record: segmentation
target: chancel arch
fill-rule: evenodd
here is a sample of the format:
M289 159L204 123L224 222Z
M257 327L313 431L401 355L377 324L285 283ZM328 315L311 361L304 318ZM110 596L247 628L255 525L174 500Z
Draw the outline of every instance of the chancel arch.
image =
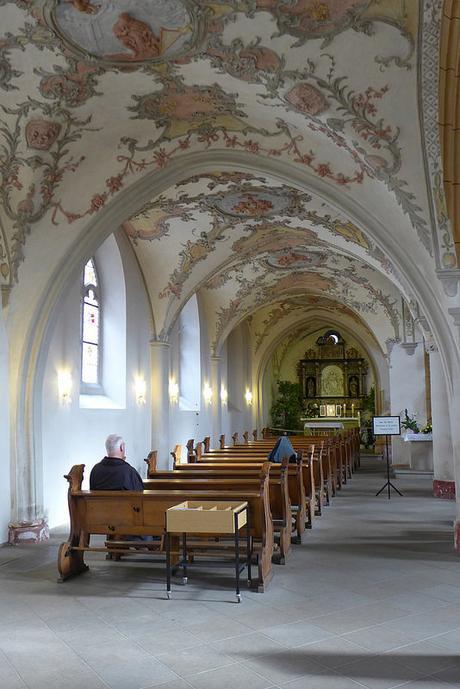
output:
M27 342L26 348L13 348L12 371L20 374L23 381L18 398L14 399L12 422L14 426L13 451L21 468L18 475L31 474L30 457L35 457L37 451L27 446L30 424L34 424L40 413L23 414L34 399L33 408L38 409L39 399L36 383L40 375L36 370L37 357L52 309L63 285L69 280L69 274L73 274L93 252L95 244L109 234L111 228L119 226L145 206L156 195L184 179L184 165L173 160L162 175L151 172L110 201L88 224L83 237L76 242L44 291L27 336L21 329L29 322L26 317L20 322L13 317L11 325L13 336ZM441 284L436 282L428 284L419 267L428 261L423 252L419 255L417 248L410 252L381 222L359 203L348 196L340 200L340 207L357 227L365 227L368 234L377 244L410 286L412 293L405 296L418 306L439 345L444 368L448 372L447 380L452 381L458 366L458 354L454 339L453 327L450 323L446 311L438 308L439 301L444 299ZM319 179L304 170L300 171L282 161L255 161L252 156L229 150L225 155L218 152L187 154L187 177L192 174L209 174L217 168L236 173L242 168L251 170L251 174L269 174L275 179L286 182L292 187L311 191L334 206L337 202L336 190L325 180ZM155 262L144 266L137 256L150 299L150 307L157 318L158 292L152 291L150 277L155 271ZM168 335L164 328L174 321L174 309L168 308L168 320L157 326L156 335L160 340ZM25 278L10 296L14 314L14 300L23 298L28 285ZM33 479L22 482L20 491L35 492ZM31 497L19 499L18 503L32 505L37 501ZM199 284L204 286L209 278L205 275ZM218 280L218 270L213 275ZM18 357L22 352L22 364ZM40 476L40 470L33 475ZM427 264L426 271L432 270Z

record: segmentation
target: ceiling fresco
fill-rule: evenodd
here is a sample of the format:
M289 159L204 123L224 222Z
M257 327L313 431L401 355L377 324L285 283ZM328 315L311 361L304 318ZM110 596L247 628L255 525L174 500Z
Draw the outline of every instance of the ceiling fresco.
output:
M199 41L200 35L199 27L200 21L199 9L192 3L181 2L177 0L118 0L105 1L75 0L58 0L45 6L45 17L70 51L74 51L76 56L96 59L108 64L158 62L172 61L188 54Z
M147 280L155 313L159 338L164 338L186 300L196 291L202 289L206 296L211 290L215 296L206 298L218 312L221 324L232 322L229 313L242 314L241 290L256 294L253 285L254 279L260 293L257 301L274 298L272 294L302 290L329 291L336 283L336 277L324 277L327 269L338 275L340 270L356 288L360 286L360 274L367 270L372 276L372 281L362 276L362 282L370 292L374 285L384 284L386 292L402 289L397 272L381 250L357 227L320 199L260 176L256 178L249 174L216 173L191 178L150 203L124 225ZM347 292L343 283L341 294L356 305L360 297ZM397 317L387 308L395 330ZM215 341L221 336L218 329Z
M209 327L215 322L215 332L212 342L213 349L216 354L231 329L246 316L252 315L267 304L289 302L291 307L303 306L305 312L314 303L307 300L316 297L324 298L324 295L345 307L343 312L348 314L352 312L366 321L380 342L400 339L401 307L400 293L388 279L371 267L345 255L327 252L319 253L311 250L312 262L302 269L282 268L268 268L264 257L259 257L224 272L217 281L214 277L200 293L206 310ZM297 317L304 317L300 307Z
M444 227L441 244L430 216L431 191L427 185L419 115L420 97L416 75L420 58L418 36L423 3L381 0L0 0L1 21L0 38L0 284L10 288L30 282L38 295L55 266L119 195L129 196L144 177L161 181L171 168L182 170L176 179L120 223L137 256L151 300L158 339L166 339L183 304L197 291L211 316L213 347L218 347L229 327L261 307L299 297L315 299L328 295L376 328L383 318L382 336L398 338L400 291L410 299L407 284L371 227L380 227L383 239L407 246L416 262L452 267L452 243ZM187 161L201 153L211 163L200 173L188 171ZM360 224L345 210L352 201L370 221ZM245 164L225 164L232 154L240 154Z
M428 252L433 251L424 198L417 175L411 180L411 171L417 161L417 128L405 126L407 112L416 114L415 43L419 4L388 0L358 2L330 0L228 2L164 0L1 0L4 37L0 41L0 86L4 91L2 119L3 204L11 236L3 238L10 250L9 280L14 279L23 258L26 236L50 216L56 225L83 225L116 194L149 169L162 169L187 150L239 149L260 157L280 159L304 168L351 194L367 199L373 192L377 210L389 205L403 214L402 232L413 229ZM356 65L355 50L366 70Z

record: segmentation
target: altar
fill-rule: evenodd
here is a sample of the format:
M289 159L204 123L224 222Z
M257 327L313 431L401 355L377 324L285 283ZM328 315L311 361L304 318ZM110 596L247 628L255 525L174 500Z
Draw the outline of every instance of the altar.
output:
M303 358L298 361L297 370L305 416L316 418L338 418L340 423L345 418L344 427L350 427L350 418L352 425L359 425L359 412L363 410L364 399L367 395L369 371L369 362L355 346L348 346L339 332L330 329L315 340L315 346L307 349Z
M301 420L304 424L304 435L314 435L315 430L320 431L334 430L337 431L360 427L360 417L337 417L328 416L326 417L316 417L312 418L308 417L302 417Z

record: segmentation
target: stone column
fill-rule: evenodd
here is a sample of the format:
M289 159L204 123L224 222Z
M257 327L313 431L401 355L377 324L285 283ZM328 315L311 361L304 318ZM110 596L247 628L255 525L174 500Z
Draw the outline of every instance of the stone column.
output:
M453 451L453 460L456 491L456 495L460 497L460 425L458 421L460 418L460 392L456 383L460 378L460 371L454 369L452 376L452 380L454 384L454 388L450 396L449 406L451 417L451 435ZM460 500L457 499L456 509L457 508L456 520L454 526L454 542L456 550L460 551Z
M211 388L213 392L212 401L212 428L211 447L218 447L218 441L219 437L222 432L222 410L221 391L222 373L221 369L222 365L222 357L218 356L211 356Z
M429 351L432 419L433 427L433 461L434 469L433 492L435 497L450 499L455 499L455 488L452 441L447 387L439 353L435 346L431 345Z
M169 468L170 464L170 457L169 453L171 449L169 439L169 344L164 342L156 341L150 341L151 349L151 397L152 419L151 449L158 451L158 468Z

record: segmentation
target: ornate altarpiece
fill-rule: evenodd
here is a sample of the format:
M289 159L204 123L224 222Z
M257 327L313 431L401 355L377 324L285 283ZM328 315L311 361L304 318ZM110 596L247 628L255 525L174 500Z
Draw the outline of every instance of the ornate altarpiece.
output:
M366 384L369 367L368 361L353 347L346 348L346 342L337 331L329 330L316 341L317 348L307 350L303 358L298 363L297 369L305 408L323 404L352 405L356 411L360 410L362 398L367 394Z

